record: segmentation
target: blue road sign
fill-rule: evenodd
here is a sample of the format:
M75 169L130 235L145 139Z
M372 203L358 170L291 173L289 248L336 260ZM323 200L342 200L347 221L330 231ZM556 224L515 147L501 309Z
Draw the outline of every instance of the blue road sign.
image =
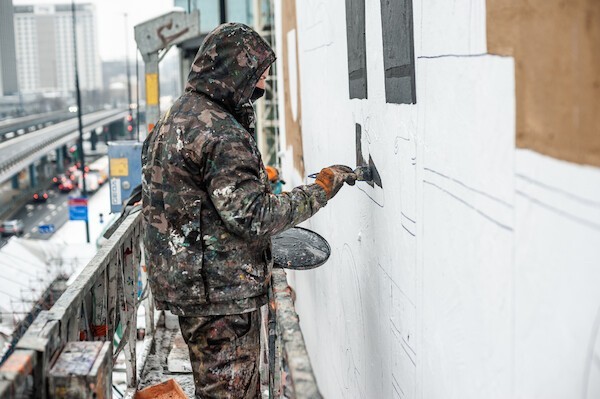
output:
M88 209L87 205L88 203L88 199L84 197L69 197L69 220L81 220L88 221Z
M87 206L70 206L69 209L69 219L72 220L84 220L84 221L88 219L88 210Z
M41 234L49 234L54 232L55 230L55 225L53 224L49 224L45 225L39 225L38 228L38 232Z

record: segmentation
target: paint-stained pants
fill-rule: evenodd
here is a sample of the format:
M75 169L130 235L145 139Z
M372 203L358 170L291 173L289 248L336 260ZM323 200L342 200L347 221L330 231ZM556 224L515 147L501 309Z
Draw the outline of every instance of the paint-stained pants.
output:
M179 317L180 326L184 340L188 345L196 389L196 399L254 399L259 397L260 321L260 310L244 314L202 317Z

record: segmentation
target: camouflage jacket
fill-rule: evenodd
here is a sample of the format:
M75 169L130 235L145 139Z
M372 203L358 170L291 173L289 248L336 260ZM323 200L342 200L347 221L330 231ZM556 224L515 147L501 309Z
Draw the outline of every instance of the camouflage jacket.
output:
M184 93L158 122L145 142L142 155L143 177L144 246L151 287L157 306L184 316L195 316L242 313L253 310L264 304L272 266L271 237L309 218L327 202L324 190L315 184L296 187L290 192L273 195L253 134L254 114L250 97L261 75L275 61L274 53L260 36L246 25L230 23L220 26L207 36L194 60Z

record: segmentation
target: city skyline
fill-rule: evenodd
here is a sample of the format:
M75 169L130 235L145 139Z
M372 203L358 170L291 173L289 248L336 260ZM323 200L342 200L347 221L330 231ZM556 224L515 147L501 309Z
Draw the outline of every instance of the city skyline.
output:
M42 5L20 5L14 7L15 39L19 77L19 88L22 93L43 92L58 92L64 94L74 91L74 63L72 17L70 4L55 5L51 4ZM101 63L97 47L96 21L94 5L89 3L76 4L77 55L81 86L82 90L97 90L102 89Z
M76 1L75 4L95 4L96 13L98 53L102 61L112 61L126 58L125 40L128 42L127 51L129 59L136 59L137 49L133 34L133 26L174 9L173 0L154 0L150 2L142 0L90 0L86 1ZM71 1L49 0L13 0L13 6L27 5L56 4L71 4ZM127 14L127 40L126 38L124 14Z
M10 0L0 0L0 96L13 94L18 91L17 78L16 54L14 37L13 12L13 8Z

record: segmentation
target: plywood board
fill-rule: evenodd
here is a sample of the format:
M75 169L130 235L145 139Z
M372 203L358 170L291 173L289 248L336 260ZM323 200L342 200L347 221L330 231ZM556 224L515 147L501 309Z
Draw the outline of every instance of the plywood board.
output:
M487 0L487 29L488 53L515 56L516 66L517 125L516 143L518 147L531 149L546 155L576 163L600 166L600 81L600 3L596 0L573 0L569 1L549 0Z
M301 101L300 78L298 62L297 43L297 38L294 32L297 32L296 9L296 0L288 0L281 3L282 11L282 38L286 38L283 42L283 52L282 56L283 64L283 70L282 70L284 86L283 90L284 94L285 126L285 141L289 150L291 148L293 155L293 164L294 168L301 176L305 175L304 164L301 119L302 114L301 107ZM288 41L290 38L295 41L293 46ZM290 73L294 73L297 75L292 77ZM291 50L296 54L289 54ZM296 65L289 65L293 61ZM292 99L292 94L296 97Z

